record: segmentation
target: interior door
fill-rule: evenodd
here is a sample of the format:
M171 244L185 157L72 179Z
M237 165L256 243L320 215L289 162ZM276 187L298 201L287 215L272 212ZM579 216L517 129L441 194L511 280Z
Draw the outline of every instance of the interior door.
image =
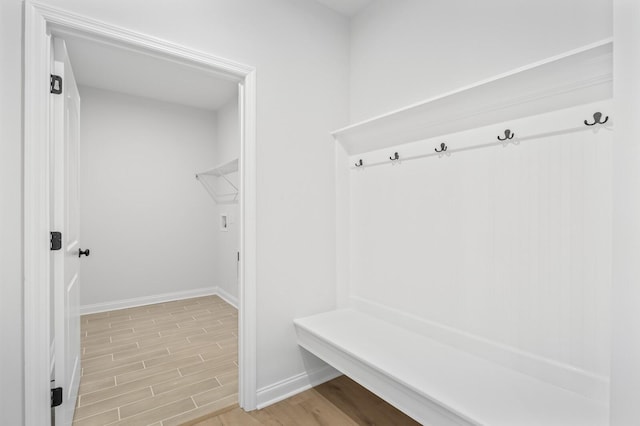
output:
M62 248L52 253L53 300L55 368L54 366L55 387L63 387L63 403L55 409L55 426L66 426L72 424L81 373L79 294L80 281L79 198L79 179L80 99L65 45L63 40L54 39L54 74L62 78L61 94L52 94L52 183L52 229L62 233Z

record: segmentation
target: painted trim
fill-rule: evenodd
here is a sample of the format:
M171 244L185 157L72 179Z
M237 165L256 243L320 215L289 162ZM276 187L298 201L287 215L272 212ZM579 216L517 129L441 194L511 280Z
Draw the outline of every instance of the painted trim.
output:
M303 372L268 386L266 386L258 390L258 399L257 408L262 409L268 406L293 396L304 391L333 379L342 375L341 372L328 365L326 365L318 369L307 372Z
M47 35L46 22L38 12L27 4L25 8L24 63L24 106L23 137L24 173L23 177L24 203L23 208L24 232L24 280L23 284L24 292L24 421L27 426L49 425L51 419L50 400L50 280L49 225L50 217L49 194L49 102L46 76L50 74L50 40Z
M50 356L50 377L53 381L53 377L55 366L55 356L54 358L55 350L55 341L53 340L52 339L49 350Z
M375 317L459 349L477 356L531 376L543 381L579 394L593 400L607 404L609 398L609 379L605 377L547 358L469 333L434 321L430 321L366 299L352 296L350 304L352 308Z
M585 126L582 122L585 117L590 117L594 111L612 111L612 99L608 98L597 101L586 103L530 116L499 122L446 135L447 144L454 148L448 152L454 153L481 148L496 143L496 134L501 134L506 127L518 128L518 135L514 143L542 141L551 135L558 136L573 133L581 133L594 132L591 127ZM437 155L433 147L438 145L444 137L438 136L395 145L394 150L402 153L402 162L407 162ZM342 162L342 173L361 170L355 165L360 159L364 161L365 169L388 164L388 147L348 156L346 160ZM343 192L348 191L350 182L349 178L335 181L346 188L336 188ZM609 130L614 130L616 118L608 115L609 119L603 127ZM338 141L335 150L344 152L344 147ZM347 209L348 214L349 201L337 200L348 205L342 209ZM573 123L561 126L557 123ZM344 231L348 237L348 228ZM351 216L346 215L347 220Z
M256 116L257 112L256 91L256 72L252 71L246 75L243 83L239 84L240 131L243 142L240 154L240 217L241 223L240 232L239 299L239 405L248 412L257 408L257 241L257 175Z
M230 293L221 287L217 286L215 290L216 292L215 294L221 298L226 302L235 308L238 309L239 303L238 297L234 296Z
M344 146L336 140L334 147L334 167L335 189L335 210L336 216L335 241L336 281L335 280L336 300L336 308L345 308L349 306L349 296L351 292L351 273L350 266L351 262L350 247L351 194L351 169L349 161L350 158Z
M24 260L24 346L25 359L24 378L25 426L47 426L51 422L49 381L50 347L49 233L50 229L49 204L49 99L48 86L50 55L50 33L63 37L70 34L142 53L185 66L194 67L239 83L241 94L240 112L241 120L241 156L240 160L241 182L241 245L239 336L240 406L249 411L255 409L257 392L256 379L256 199L256 70L252 67L186 47L29 0L25 0L24 71Z
M640 51L637 43L640 26L640 3L636 0L613 0L613 29L616 48L614 54L614 109L619 125L614 135L613 164L613 197L612 280L610 301L611 311L610 329L611 333L611 380L610 425L616 426L637 424L640 417L640 405L637 400L640 393L640 298L638 250L640 246L640 204L637 195L640 191L640 170L637 165L640 160L640 128L636 113L640 108L640 87L637 82L640 71Z
M31 7L46 23L47 28L53 33L62 37L69 35L83 37L115 46L139 52L181 65L185 65L212 73L225 79L240 82L249 74L254 71L253 67L221 57L212 55L155 37L64 10L56 7L30 0L25 0L26 5Z
M217 295L217 287L206 287L197 289L146 296L135 298L125 299L94 304L82 305L80 308L80 314L84 315L123 309L160 303L180 300L212 295Z

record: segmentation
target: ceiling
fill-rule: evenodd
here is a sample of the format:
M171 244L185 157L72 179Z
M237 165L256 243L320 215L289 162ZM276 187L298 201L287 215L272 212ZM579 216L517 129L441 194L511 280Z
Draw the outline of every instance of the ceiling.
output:
M371 0L315 0L334 10L348 17L352 17L371 2Z
M237 83L213 75L205 71L150 56L137 52L85 39L64 36L76 80L78 84L157 100L210 110L217 110L237 95Z

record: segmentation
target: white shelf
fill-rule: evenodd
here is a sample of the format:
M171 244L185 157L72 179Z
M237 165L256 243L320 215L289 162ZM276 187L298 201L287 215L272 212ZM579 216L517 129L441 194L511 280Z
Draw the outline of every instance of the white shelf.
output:
M331 133L336 140L342 143L348 154L352 155L479 127L611 98L612 94L613 42L608 39L549 58L432 98L419 103L345 127Z
M219 165L215 167L202 172L196 174L196 177L199 177L203 175L208 175L220 177L224 175L227 175L238 171L238 166L239 162L238 157L230 161Z
M294 320L299 345L306 349L423 424L445 425L542 426L552 425L575 426L600 426L608 424L608 407L579 395L457 349L377 318L352 309L343 309Z
M217 204L234 204L238 202L239 189L227 176L238 171L239 160L237 158L230 161L196 174L196 179L198 179Z

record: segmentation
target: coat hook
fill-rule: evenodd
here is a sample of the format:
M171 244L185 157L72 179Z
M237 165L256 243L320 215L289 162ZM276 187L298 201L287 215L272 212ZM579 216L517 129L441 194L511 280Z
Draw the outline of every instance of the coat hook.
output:
M439 151L436 147L435 150L435 152L439 153L442 152L447 151L448 148L445 143L441 143L440 145L440 149Z
M389 157L391 161L399 160L400 157L399 156L398 152L395 152L393 157Z
M506 137L502 138L499 136L496 138L500 141L504 141L512 139L515 135L515 133L512 133L510 129L506 129L504 132Z
M362 167L363 165L363 161L361 158L356 164L355 162L355 166L358 167Z
M588 126L593 126L597 124L604 124L608 121L609 117L607 115L604 120L605 121L601 121L602 115L602 113L601 112L597 112L593 114L594 122L592 123L588 123L587 120L584 120L584 124Z

